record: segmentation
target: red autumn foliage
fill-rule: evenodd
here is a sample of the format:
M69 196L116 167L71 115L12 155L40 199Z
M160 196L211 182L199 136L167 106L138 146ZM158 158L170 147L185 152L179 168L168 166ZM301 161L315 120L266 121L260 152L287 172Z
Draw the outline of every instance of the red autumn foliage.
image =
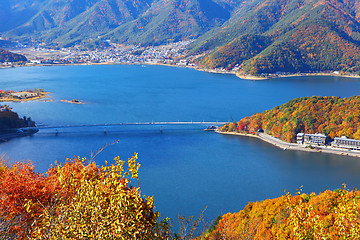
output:
M37 218L48 208L56 204L54 201L64 200L74 194L76 190L75 186L61 186L58 175L60 170L64 176L73 177L74 181L78 180L83 176L82 171L85 167L89 178L96 176L99 170L95 163L85 165L78 157L73 160L69 160L62 166L60 165L50 168L46 174L36 173L33 166L30 162L26 163L16 163L11 167L7 167L3 164L0 165L0 225L1 231L6 232L7 236L20 239L26 239L31 228L30 226L36 218ZM25 205L28 201L32 201L31 209L26 209Z

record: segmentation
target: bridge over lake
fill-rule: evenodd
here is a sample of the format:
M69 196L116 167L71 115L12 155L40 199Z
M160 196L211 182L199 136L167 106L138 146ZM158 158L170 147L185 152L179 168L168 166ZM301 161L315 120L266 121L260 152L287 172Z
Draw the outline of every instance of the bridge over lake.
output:
M203 122L191 121L179 121L177 122L143 122L123 123L119 123L99 124L90 124L70 125L64 125L48 126L46 125L35 127L40 130L43 129L51 129L72 128L93 127L101 127L122 126L142 126L157 125L161 126L172 125L195 125L206 126L213 125L217 126L222 125L227 123L228 122L201 121ZM21 128L24 129L33 129L30 127L28 128Z
M33 133L39 131L38 135L39 134L79 134L92 134L98 132L104 133L105 134L110 133L133 132L156 132L160 131L161 133L164 131L178 131L199 130L205 129L211 126L220 126L228 122L210 121L188 121L166 122L135 122L113 123L92 124L56 125L40 125L36 127L32 127L22 128L18 130L28 134L29 131Z

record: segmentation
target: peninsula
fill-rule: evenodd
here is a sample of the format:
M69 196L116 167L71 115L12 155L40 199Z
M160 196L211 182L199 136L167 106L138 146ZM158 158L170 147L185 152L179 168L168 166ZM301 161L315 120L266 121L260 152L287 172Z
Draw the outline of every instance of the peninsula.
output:
M283 149L297 150L319 152L323 152L360 157L360 127L358 127L360 106L360 96L356 96L348 98L332 97L318 97L314 96L294 99L284 104L262 113L258 113L242 119L238 122L229 123L224 125L217 130L218 133L227 134L257 137Z

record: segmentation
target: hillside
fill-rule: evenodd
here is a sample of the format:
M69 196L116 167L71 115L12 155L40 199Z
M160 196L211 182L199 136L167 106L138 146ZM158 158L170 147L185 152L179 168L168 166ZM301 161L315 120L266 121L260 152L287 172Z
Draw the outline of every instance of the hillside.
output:
M144 14L137 19L126 24L122 25L107 35L114 41L147 44L158 44L167 42L178 41L186 39L196 38L208 30L226 21L230 16L230 10L233 8L228 4L214 1L198 0L188 1L190 0L175 0L173 1L156 1L151 6Z
M328 190L317 195L313 193L309 195L303 194L292 196L288 194L275 199L269 199L258 202L251 202L246 205L244 209L237 213L228 213L222 216L221 220L211 229L201 237L196 239L216 240L214 239L358 239L360 232L359 205L360 191L356 190L351 191L342 189L333 191Z
M35 122L32 121L31 118L27 118L25 117L21 119L18 115L17 113L10 111L1 111L0 114L0 134L12 132L13 131L8 129L27 127L28 125L33 127L35 126Z
M58 43L63 46L69 45L84 41L92 41L88 38L95 38L115 28L121 24L134 19L149 6L149 1L113 0L69 0L65 1L51 0L41 6L36 13L31 16L24 24L20 25L6 33L5 35L16 39L25 40L40 40L49 43Z
M0 3L0 19L4 20L0 22L0 32L8 31L13 29L25 23L29 20L44 6L47 1L43 0L2 0Z
M343 0L253 0L245 1L223 0L51 0L38 0L34 1L24 0L4 0L0 5L0 18L8 20L0 23L0 37L18 40L43 42L52 47L69 47L79 44L94 48L108 46L108 42L142 45L158 45L182 40L197 39L189 48L188 55L202 55L196 62L203 68L213 68L240 69L240 73L256 75L284 72L308 72L341 71L345 73L360 73L360 5L357 1Z
M310 97L296 98L284 104L262 113L258 113L242 119L237 123L233 123L226 125L221 128L222 131L237 131L254 132L258 129L262 128L267 134L272 135L288 142L295 142L297 133L301 132L306 133L324 133L328 135L332 138L337 137L346 136L350 138L360 140L360 96L356 96L348 98L332 97L321 97L316 96Z
M235 15L220 28L205 35L193 44L191 53L200 53L206 51L211 51L199 61L205 67L218 67L231 68L235 66L241 66L245 73L256 75L263 73L288 72L329 71L337 70L347 72L359 72L360 40L359 4L353 1L327 0L310 0L306 1L294 0L265 0L256 4L254 8L241 15ZM243 50L241 43L246 35L252 39L267 38L266 45L262 42L249 45ZM231 58L227 57L234 52L241 54L240 58ZM230 58L226 61L221 60L225 58Z
M27 60L28 59L24 56L19 54L14 53L1 49L0 50L0 63L7 62L26 62Z
M2 36L20 40L35 40L66 47L79 43L86 43L100 40L113 40L113 42L150 45L187 39L195 38L214 27L220 25L229 18L234 5L231 0L213 0L209 1L201 0L116 0L68 0L64 1L54 0L47 1L37 0L29 9L19 21L10 21L11 28L6 24L0 25L0 30L7 30ZM9 18L16 15L20 12L12 10L16 5L7 0L7 11L0 12L0 17Z

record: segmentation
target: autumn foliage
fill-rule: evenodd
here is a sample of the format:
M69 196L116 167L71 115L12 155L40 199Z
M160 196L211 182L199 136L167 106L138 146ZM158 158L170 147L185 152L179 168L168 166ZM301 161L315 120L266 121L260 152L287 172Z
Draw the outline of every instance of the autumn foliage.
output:
M206 233L198 239L216 240L229 239L359 239L360 229L360 218L359 214L360 206L360 191L356 190L350 191L345 188L333 191L328 190L317 195L313 193L309 195L303 194L299 191L297 195L293 196L288 193L276 199L269 199L259 202L250 202L244 209L237 213L228 213L224 215L213 230Z
M296 0L264 0L255 2L247 10L245 5L237 11L245 13L236 14L220 28L214 29L194 43L194 49L206 55L199 59L199 65L208 68L241 69L241 73L256 75L279 73L316 72L326 72L339 71L345 74L360 73L360 59L359 28L360 20L358 12L359 8L357 1L323 0L308 1ZM239 1L243 3L248 3L248 1Z
M24 56L19 54L14 53L1 49L0 50L0 63L7 62L26 62L27 60L28 59Z
M242 119L238 122L231 123L226 125L221 128L222 131L253 132L260 128L264 129L266 133L282 139L289 142L295 142L296 134L300 132L307 133L324 133L330 136L331 138L345 136L351 138L360 140L360 96L356 96L347 98L333 97L321 97L315 96L313 97L306 97L294 99L284 104L262 113L258 113Z
M137 161L137 153L127 161L128 167L124 167L125 162L116 157L113 164L99 167L94 163L86 163L86 159L75 158L67 161L64 165L58 164L50 168L46 174L36 173L31 163L17 163L10 167L0 162L0 239L143 239L165 239L168 233L166 221L158 221L159 214L154 210L153 198L141 196L140 188L132 185L138 181L138 170L140 165Z

